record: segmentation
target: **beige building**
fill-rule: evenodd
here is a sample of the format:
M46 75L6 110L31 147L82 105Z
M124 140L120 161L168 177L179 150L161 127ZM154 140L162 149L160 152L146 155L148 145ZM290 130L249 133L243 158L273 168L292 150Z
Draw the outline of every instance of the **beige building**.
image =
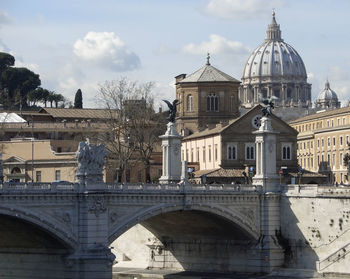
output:
M322 173L327 175L329 183L342 183L346 182L345 176L347 173L347 168L344 166L343 161L344 155L349 152L347 146L347 142L350 142L350 107L344 107L342 108L321 112L300 118L290 122L289 124L299 132L298 137L298 147L297 154L299 164L305 169L310 171Z
M242 116L206 129L188 136L183 139L182 144L182 158L190 163L197 162L200 170L195 173L208 176L217 172L221 172L221 176L216 177L216 182L229 182L233 181L242 183L246 180L250 169L255 169L256 160L255 155L255 135L252 133L260 127L261 110L262 106L258 105ZM278 171L282 167L289 172L295 172L297 165L296 147L297 131L290 127L287 123L275 116L271 115L273 129L278 131L277 138L277 147L276 157ZM227 175L231 177L222 177Z
M27 139L17 139L10 141L5 141L1 142L2 151L3 169L4 181L29 182L49 182L62 180L67 181L74 182L77 163L75 156L75 152L65 152L63 145L67 148L76 144L71 142L65 141L66 142L51 140L33 140L29 138ZM57 148L57 144L64 149L60 152L53 151Z

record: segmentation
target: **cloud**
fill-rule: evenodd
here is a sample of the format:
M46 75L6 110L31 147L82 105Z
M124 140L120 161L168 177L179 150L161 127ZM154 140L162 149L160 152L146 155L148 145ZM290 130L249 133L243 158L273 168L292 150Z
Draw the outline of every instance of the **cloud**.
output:
M80 85L85 78L84 74L76 65L71 63L68 63L63 66L59 72L60 73L58 79L60 88L73 92L79 88L80 88Z
M0 52L3 52L10 53L10 50L8 46L0 39Z
M83 39L78 39L74 44L74 54L81 60L91 64L118 72L133 70L140 66L140 60L138 56L128 48L126 44L113 32L88 32Z
M0 26L12 23L12 19L11 18L8 14L8 13L4 11L0 11Z
M208 4L205 6L204 11L207 14L221 18L226 19L237 19L241 20L254 19L258 17L264 17L267 13L271 13L272 9L284 6L286 0L270 0L272 1L260 0L209 0Z
M244 46L241 42L237 41L231 41L221 36L215 34L211 34L208 41L202 42L197 45L193 43L188 44L182 47L182 51L185 53L200 55L206 54L208 52L212 54L223 54L228 55L247 54L250 52L249 48Z
M36 73L39 71L39 65L34 63L26 63L21 60L17 58L15 61L15 67L23 67L28 69Z

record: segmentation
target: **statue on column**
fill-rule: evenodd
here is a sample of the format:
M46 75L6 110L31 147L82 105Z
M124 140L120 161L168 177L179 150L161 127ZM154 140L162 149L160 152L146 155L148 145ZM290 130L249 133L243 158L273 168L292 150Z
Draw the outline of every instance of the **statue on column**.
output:
M276 100L279 98L275 96L271 96L270 98L263 98L261 93L258 94L259 98L259 102L263 103L266 106L262 108L262 110L263 116L267 117L272 114L272 109L274 109L274 100Z
M167 105L169 109L169 115L167 119L169 120L169 122L175 123L175 119L177 110L177 105L180 104L179 100L175 99L172 104L168 101L167 100L163 100Z
M102 173L105 162L105 157L107 154L103 144L95 145L90 144L89 139L85 142L80 142L76 156L78 162L78 166L76 174L78 181L80 177L85 179L82 181L98 182L102 182Z

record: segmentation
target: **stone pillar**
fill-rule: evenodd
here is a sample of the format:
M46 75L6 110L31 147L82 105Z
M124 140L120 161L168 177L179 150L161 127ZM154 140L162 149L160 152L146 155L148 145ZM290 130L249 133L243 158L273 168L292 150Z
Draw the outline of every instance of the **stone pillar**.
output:
M276 135L278 132L273 131L270 118L264 116L261 120L261 125L258 131L253 132L256 136L256 174L253 179L253 184L263 186L264 192L273 192L279 190L279 178L276 172Z
M257 255L260 260L261 272L270 272L283 264L284 258L283 250L279 245L277 237L280 231L280 195L279 178L276 172L276 137L277 133L272 129L271 120L269 117L264 116L261 120L261 125L258 131L255 131L256 137L256 174L253 178L253 185L262 186L262 191L260 203L261 218L260 223L260 238L256 248L258 251Z
M67 278L102 279L112 279L112 269L115 257L110 248L109 249L108 230L108 212L106 203L107 201L103 194L87 192L81 193L78 198L77 211L79 223L78 224L78 237L79 241L75 251L65 259L70 269L67 273Z
M163 160L163 164L162 175L159 180L160 183L165 184L173 182L179 182L181 179L181 140L182 136L179 135L176 130L176 124L171 122L167 123L167 130L165 134L159 137L162 139Z

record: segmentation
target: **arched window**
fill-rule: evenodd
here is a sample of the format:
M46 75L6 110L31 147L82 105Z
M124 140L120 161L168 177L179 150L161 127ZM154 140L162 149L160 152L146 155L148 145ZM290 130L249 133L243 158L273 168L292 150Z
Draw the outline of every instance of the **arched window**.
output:
M187 102L186 100L187 104L187 112L192 112L193 110L193 97L191 94L187 96Z
M11 170L11 174L20 174L21 172L20 168L16 167L15 167Z
M214 93L210 93L207 97L207 111L217 111L215 112L219 111L218 106L218 96L215 94Z
M245 159L248 160L255 160L255 143L247 143L245 144L246 154Z
M289 143L283 143L282 146L282 160L291 160L291 144Z
M237 156L237 151L236 144L229 144L227 147L227 159L230 160L236 160Z

